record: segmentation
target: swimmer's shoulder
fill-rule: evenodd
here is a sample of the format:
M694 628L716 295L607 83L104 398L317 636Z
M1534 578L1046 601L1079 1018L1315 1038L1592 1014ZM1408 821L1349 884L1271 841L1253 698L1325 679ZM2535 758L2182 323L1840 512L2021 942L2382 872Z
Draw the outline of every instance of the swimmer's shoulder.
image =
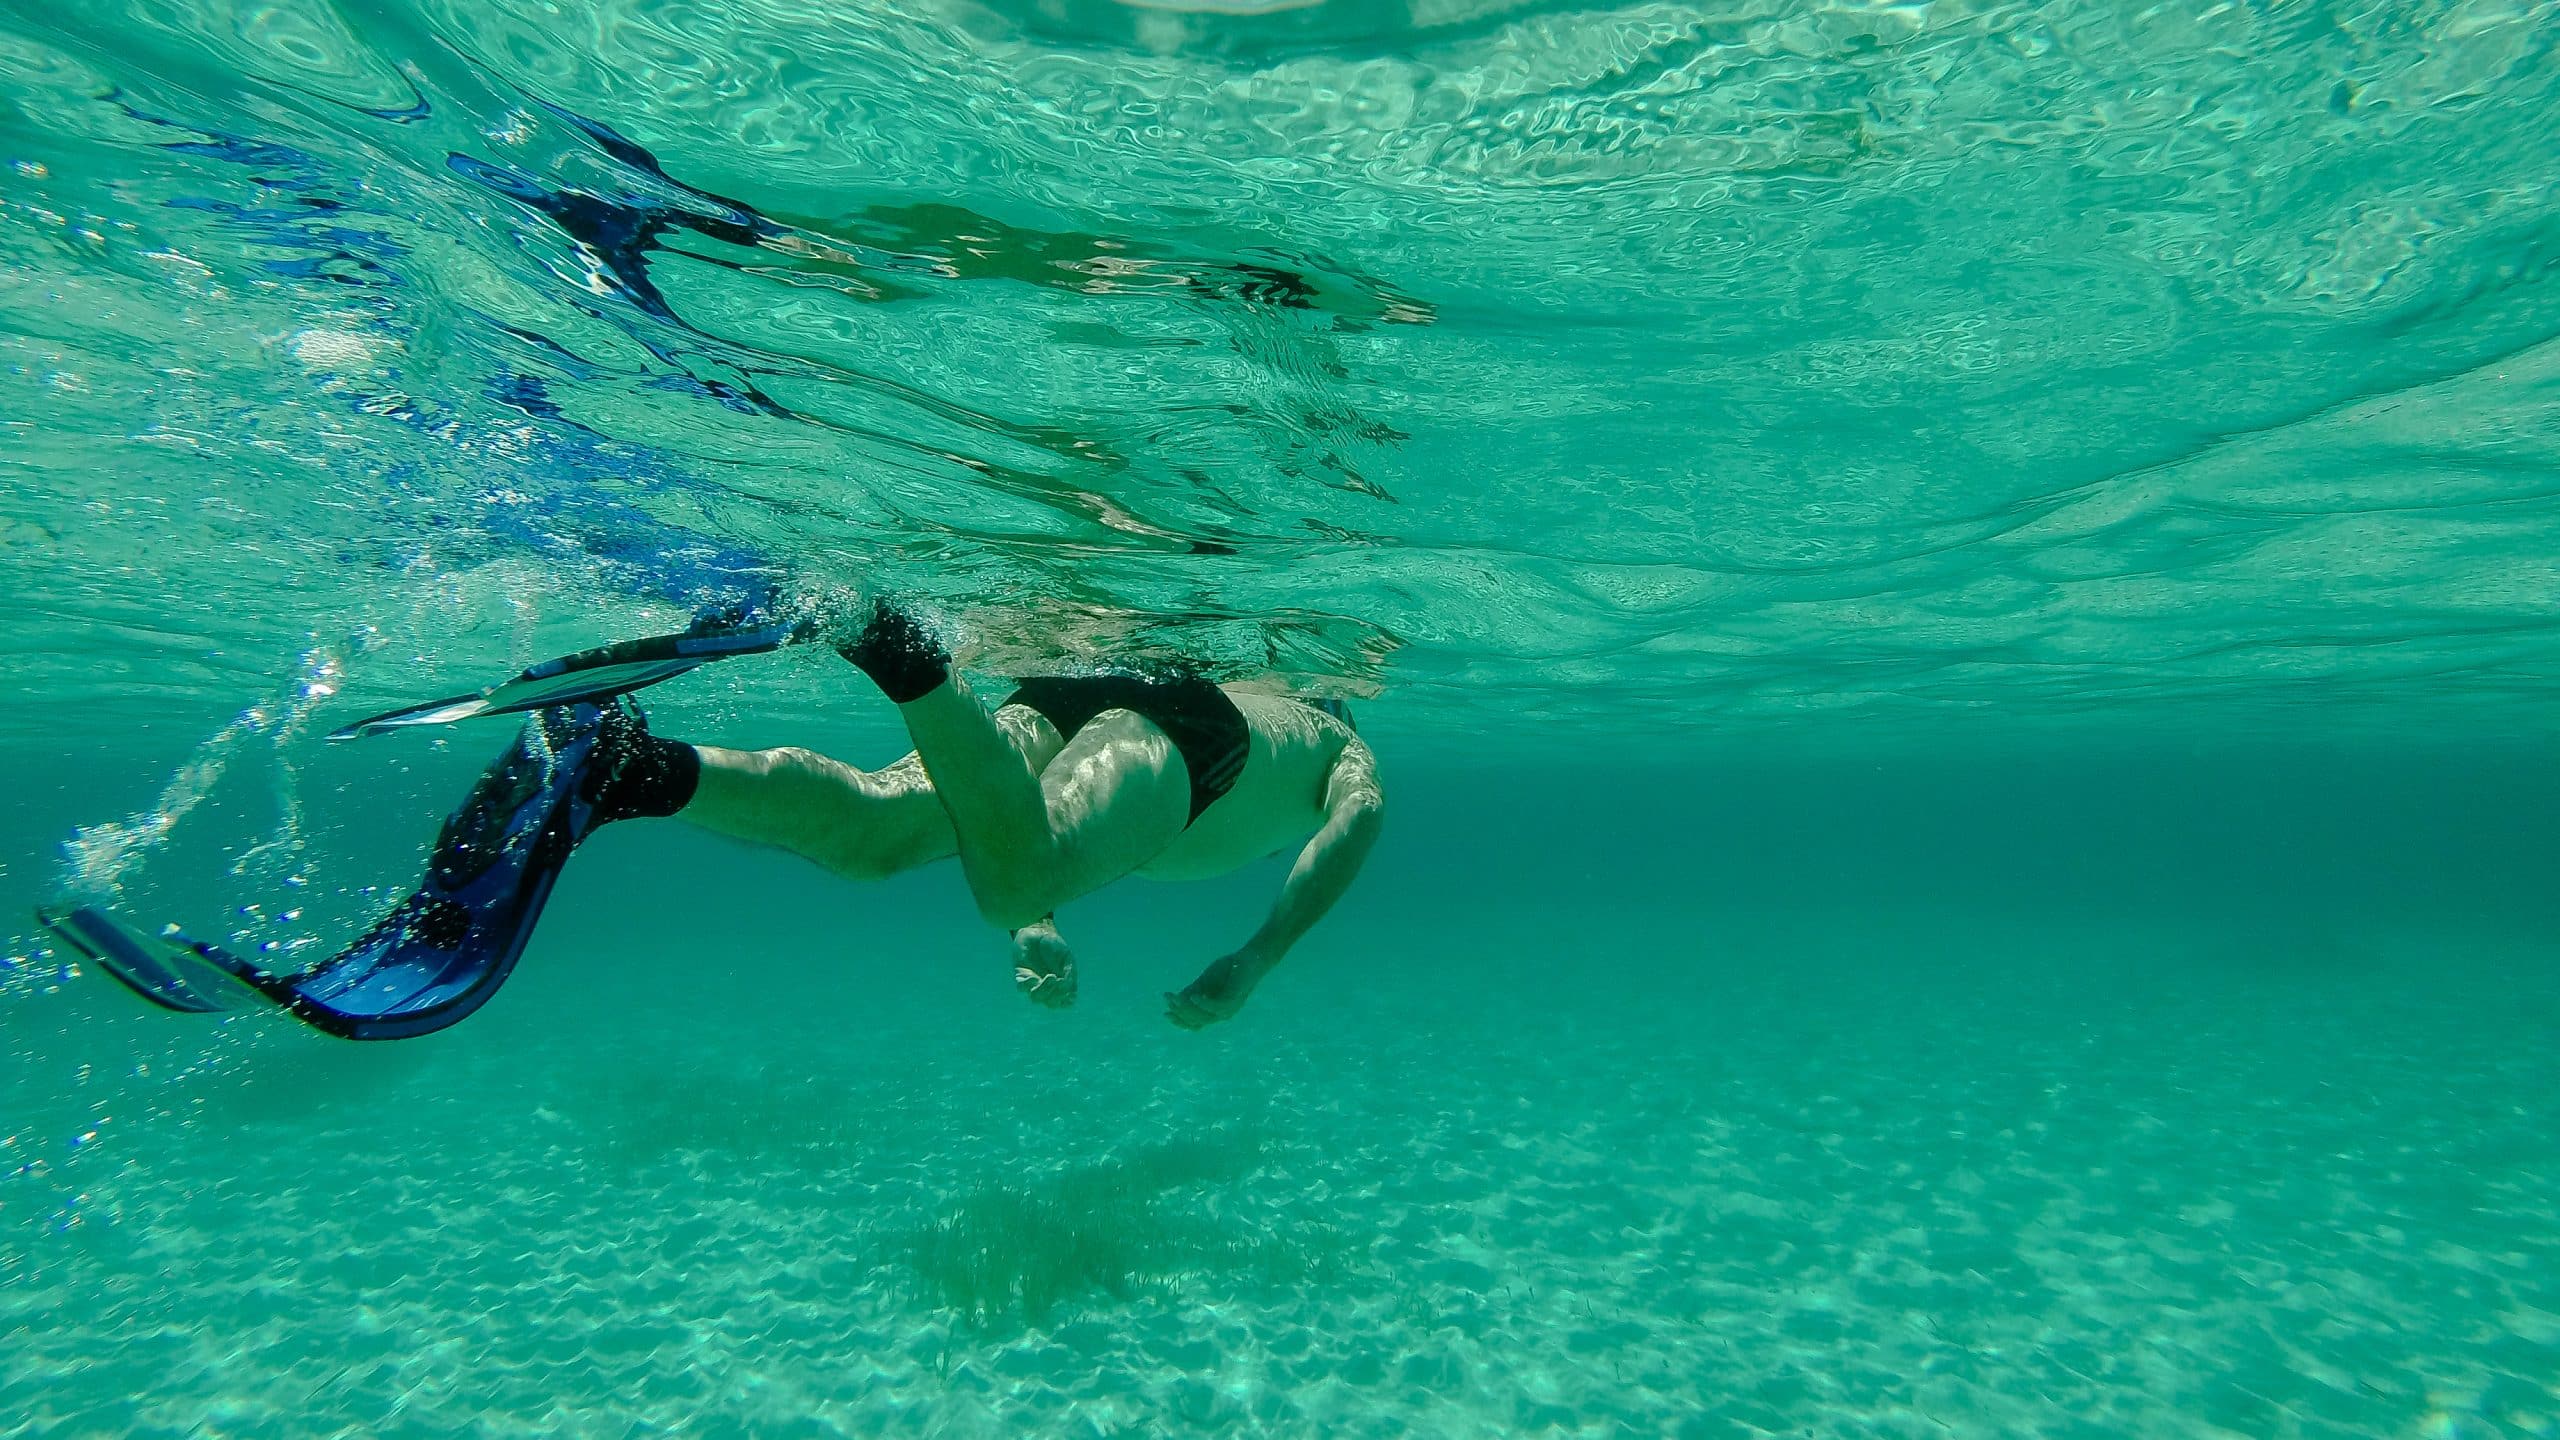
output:
M1355 751L1365 756L1368 749L1345 719L1297 698L1261 690L1225 687L1260 747L1281 763L1310 763L1320 771L1329 770L1344 753Z
M1220 687L1256 731L1316 733L1339 739L1355 738L1354 729L1332 710L1293 696L1233 684Z

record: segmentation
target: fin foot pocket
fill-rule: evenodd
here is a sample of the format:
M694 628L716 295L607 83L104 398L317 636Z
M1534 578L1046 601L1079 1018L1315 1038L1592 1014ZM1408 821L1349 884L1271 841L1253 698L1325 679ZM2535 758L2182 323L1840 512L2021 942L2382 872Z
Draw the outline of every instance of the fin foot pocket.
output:
M613 817L600 805L632 736L648 738L639 710L626 699L606 708L587 704L545 708L529 719L514 745L493 764L443 828L421 888L338 956L287 983L293 1013L325 1031L353 1039L403 1038L443 1029L475 1012L509 977L571 852L595 826ZM608 748L609 733L626 743Z
M945 647L905 611L886 598L876 600L871 617L859 635L837 647L840 655L865 673L892 703L904 705L936 689L948 679L950 657Z

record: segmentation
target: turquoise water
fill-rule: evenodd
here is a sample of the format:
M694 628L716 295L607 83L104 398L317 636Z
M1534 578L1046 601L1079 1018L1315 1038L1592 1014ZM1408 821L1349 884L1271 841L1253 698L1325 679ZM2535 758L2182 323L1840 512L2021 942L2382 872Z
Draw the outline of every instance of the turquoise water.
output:
M1156 999L1251 930L1282 872L1112 889L1066 909L1085 993L1064 1016L1024 1005L950 866L865 888L671 824L619 824L583 849L508 989L444 1035L357 1047L273 1017L150 1014L17 919L0 936L0 1434L2531 1436L2560 1431L2560 761L2560 9L2547 5L1312 5L1251 15L1116 4L0 3L0 574L14 603L0 739L0 908L76 894L286 956L326 953L412 882L437 821L508 734L503 722L327 747L333 725L774 591L885 585L930 600L982 675L1148 653L1355 704L1388 779L1389 829L1360 884L1231 1025L1181 1034ZM891 711L815 648L717 666L649 693L661 732L885 763L902 748Z

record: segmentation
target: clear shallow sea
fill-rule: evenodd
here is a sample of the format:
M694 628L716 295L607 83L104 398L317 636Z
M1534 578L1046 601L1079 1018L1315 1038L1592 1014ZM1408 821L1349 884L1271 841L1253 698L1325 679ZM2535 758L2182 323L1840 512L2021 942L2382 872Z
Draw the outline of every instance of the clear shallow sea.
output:
M1233 1025L1182 1035L1155 1001L1249 929L1278 875L1107 891L1061 916L1086 965L1074 1012L1033 1012L947 868L866 890L672 826L618 825L582 851L507 991L441 1037L352 1047L274 1019L149 1015L12 919L0 979L0 1434L2546 1435L2560 1429L2560 760L2560 12L2547 5L1312 7L1253 17L1056 6L0 4L0 567L16 616L0 647L0 904L14 917L73 888L246 944L333 946L396 892L504 725L323 747L329 725L778 587L886 584L934 599L987 673L1155 651L1354 700L1389 777L1391 828L1362 883ZM800 651L706 670L650 694L667 733L889 759L892 717L832 656Z

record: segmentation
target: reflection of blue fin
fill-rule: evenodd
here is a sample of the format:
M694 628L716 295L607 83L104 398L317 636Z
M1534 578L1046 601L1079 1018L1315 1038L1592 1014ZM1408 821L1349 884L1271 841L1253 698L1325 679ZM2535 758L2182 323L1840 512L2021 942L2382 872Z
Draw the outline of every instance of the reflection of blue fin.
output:
M712 661L772 651L804 637L806 629L782 622L745 629L697 627L686 632L618 642L534 664L510 679L477 694L449 697L364 718L328 734L329 741L346 741L415 726L442 724L473 717L600 701L658 683Z
M398 1039L437 1031L468 1017L492 996L509 976L570 852L597 823L593 776L602 762L597 752L613 712L585 705L546 710L526 724L516 743L490 768L444 826L420 889L332 959L297 975L275 975L214 945L178 937L157 953L86 906L46 923L132 989L169 1008L200 1011L232 1007L204 1002L209 983L194 974L207 969L238 982L324 1032L352 1040Z

